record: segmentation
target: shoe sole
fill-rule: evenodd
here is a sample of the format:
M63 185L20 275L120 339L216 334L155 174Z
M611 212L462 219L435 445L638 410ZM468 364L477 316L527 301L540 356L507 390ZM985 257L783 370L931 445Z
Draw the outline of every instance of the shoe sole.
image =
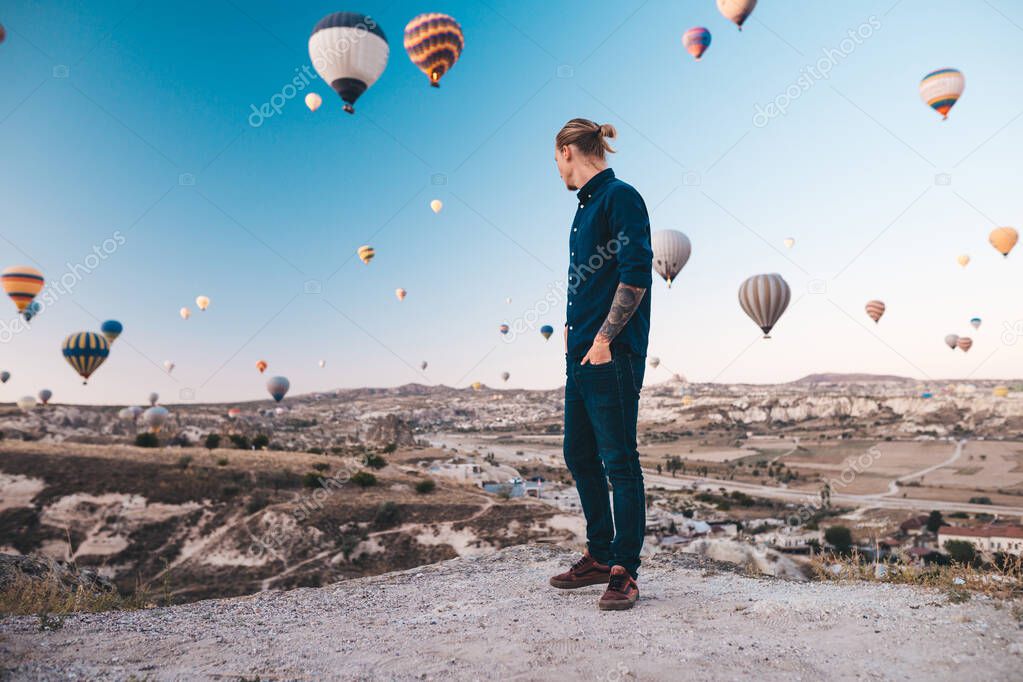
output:
M596 578L583 581L562 581L552 577L549 579L549 583L552 587L569 590L596 585L605 585L609 582L609 577L601 578Z
M600 610L611 611L628 610L634 607L636 600L617 600L608 602L598 601L598 607Z

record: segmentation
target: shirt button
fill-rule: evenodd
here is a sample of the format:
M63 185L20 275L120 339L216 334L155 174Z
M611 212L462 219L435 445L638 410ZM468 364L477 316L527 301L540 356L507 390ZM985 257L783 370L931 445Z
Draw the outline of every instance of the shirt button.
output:
M573 228L573 232L577 232L577 228Z
M579 206L579 208L584 208L584 204L582 203L580 203Z
M574 257L575 253L576 252L571 252L571 254L570 255Z
M572 331L574 329L573 326L569 326L569 330Z

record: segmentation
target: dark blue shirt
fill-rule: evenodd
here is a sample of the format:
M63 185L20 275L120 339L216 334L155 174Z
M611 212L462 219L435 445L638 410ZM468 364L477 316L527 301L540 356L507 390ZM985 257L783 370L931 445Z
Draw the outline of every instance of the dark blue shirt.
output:
M612 351L621 350L642 356L646 355L649 331L652 254L649 217L643 199L633 187L615 177L610 167L591 178L578 192L579 204L570 235L570 262L567 285L568 356L579 359L587 353L609 312L619 283L648 289L639 307L627 324L612 342Z

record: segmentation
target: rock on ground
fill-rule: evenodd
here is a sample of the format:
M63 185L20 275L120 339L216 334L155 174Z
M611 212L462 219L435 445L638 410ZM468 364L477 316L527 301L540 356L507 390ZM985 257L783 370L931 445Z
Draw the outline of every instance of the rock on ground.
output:
M664 553L649 560L641 571L642 599L633 611L603 613L596 609L600 586L568 592L549 589L545 580L575 558L570 552L547 546L520 546L483 556L466 557L408 571L342 582L328 587L276 592L141 611L75 615L54 631L40 631L36 617L0 620L0 678L20 679L291 680L517 679L658 680L699 679L910 679L1019 680L1022 666L1020 625L1012 610L981 596L957 605L935 590L865 583L806 583L747 576L699 556Z

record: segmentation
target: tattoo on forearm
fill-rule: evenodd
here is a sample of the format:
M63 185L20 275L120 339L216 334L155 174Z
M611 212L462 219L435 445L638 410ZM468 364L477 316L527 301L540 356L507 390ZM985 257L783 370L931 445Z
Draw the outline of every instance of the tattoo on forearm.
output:
M609 344L617 336L626 325L640 304L646 292L645 288L637 287L620 283L615 294L611 308L596 337Z

